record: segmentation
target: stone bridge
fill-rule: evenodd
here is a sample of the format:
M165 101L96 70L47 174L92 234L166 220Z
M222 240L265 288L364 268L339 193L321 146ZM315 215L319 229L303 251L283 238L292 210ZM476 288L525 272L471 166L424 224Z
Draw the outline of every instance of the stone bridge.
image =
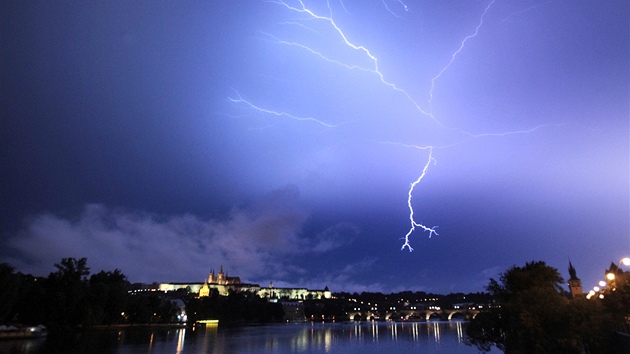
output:
M384 318L382 317L382 313L379 313L367 310L357 311L348 311L347 313L348 319L358 321L366 321L379 319L383 320L424 321L428 321L432 319L437 320L451 320L456 319L469 320L475 317L480 311L476 309L447 309L433 310L429 309L423 310L408 310L405 309L401 310L386 312Z

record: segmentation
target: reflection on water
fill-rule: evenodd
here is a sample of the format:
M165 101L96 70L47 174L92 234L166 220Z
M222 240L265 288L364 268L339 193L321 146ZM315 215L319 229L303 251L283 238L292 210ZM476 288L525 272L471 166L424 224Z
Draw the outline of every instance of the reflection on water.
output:
M184 346L185 337L186 329L184 328L178 330L179 334L178 332L177 348L176 353L179 354L183 352Z
M427 353L477 353L476 348L464 345L466 323L455 321L447 322L431 321L429 322L397 322L329 323L283 324L232 327L202 326L190 328L141 328L95 331L72 335L62 339L50 337L39 341L0 342L0 353L44 353L51 352L66 353L83 352L116 353L228 353L341 353L346 354L370 352L393 353L416 351Z

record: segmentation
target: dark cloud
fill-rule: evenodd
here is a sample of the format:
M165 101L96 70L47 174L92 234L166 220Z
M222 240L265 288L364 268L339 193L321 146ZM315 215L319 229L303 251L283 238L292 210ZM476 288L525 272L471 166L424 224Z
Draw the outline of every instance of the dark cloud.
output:
M314 252L326 252L352 243L360 232L358 226L345 222L343 222L328 228L314 237L314 244L309 248Z
M210 269L223 265L226 269L247 279L253 279L271 273L281 275L299 270L293 268L282 258L300 251L310 242L301 236L301 230L308 217L307 213L296 205L298 194L294 188L288 188L274 193L250 208L233 208L227 217L220 220L204 219L191 215L160 216L144 212L132 212L116 209L111 209L99 204L89 204L77 218L65 218L50 214L44 214L31 218L23 230L9 240L8 246L16 252L7 260L23 271L41 275L52 269L52 265L64 257L87 257L93 269L108 269L121 268L133 281L190 281L202 279Z

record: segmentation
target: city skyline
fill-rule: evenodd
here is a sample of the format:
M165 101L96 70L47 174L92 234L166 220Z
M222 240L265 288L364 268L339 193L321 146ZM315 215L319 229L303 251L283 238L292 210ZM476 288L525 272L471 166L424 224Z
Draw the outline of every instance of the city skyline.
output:
M542 259L568 279L569 258L586 290L601 280L609 263L630 255L630 32L630 4L623 0L605 3L526 0L516 3L498 0L466 2L340 1L179 2L85 3L7 1L0 3L0 100L2 160L0 218L0 259L29 274L47 275L62 257L87 258L92 269L119 269L133 281L189 281L206 277L213 265L222 264L247 282L355 292L412 290L438 293L483 291L487 282L512 266Z

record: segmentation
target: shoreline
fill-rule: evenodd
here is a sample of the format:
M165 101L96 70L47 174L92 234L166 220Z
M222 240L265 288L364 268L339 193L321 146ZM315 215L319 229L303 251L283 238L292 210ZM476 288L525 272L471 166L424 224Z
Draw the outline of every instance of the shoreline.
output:
M84 329L89 330L94 330L115 329L140 328L150 328L154 327L159 328L184 328L188 327L188 324L184 323L142 323L137 324L120 324L102 325L98 325L87 328Z

